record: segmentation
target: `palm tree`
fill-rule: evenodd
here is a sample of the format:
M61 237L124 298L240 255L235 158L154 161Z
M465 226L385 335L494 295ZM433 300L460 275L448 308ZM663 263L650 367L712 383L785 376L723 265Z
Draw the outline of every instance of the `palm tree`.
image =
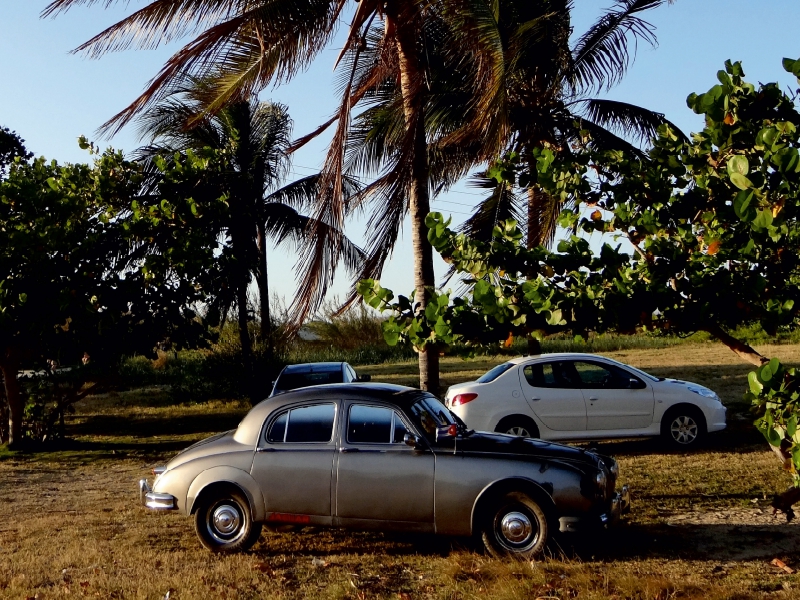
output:
M286 81L303 68L331 41L342 13L350 6L349 0L255 0L247 3L228 0L152 0L149 4L92 38L76 50L95 56L132 46L151 48L186 33L199 32L193 40L172 56L139 98L103 126L111 134L153 105L167 98L189 78L211 81L203 110L212 115L225 106L250 97L268 84ZM424 312L430 289L435 285L431 247L427 241L424 220L429 211L428 169L424 123L425 93L425 56L421 38L425 21L434 13L453 30L468 34L470 52L476 54L474 79L491 81L502 57L490 24L494 16L489 5L481 0L361 0L357 4L343 52L357 55L376 18L383 20L383 38L388 60L380 65L379 72L390 68L399 88L403 117L403 154L394 171L383 180L383 190L406 196L411 219L417 308ZM320 301L331 279L323 267L342 253L341 237L330 233L341 230L345 213L343 157L350 110L362 91L353 88L353 74L345 79L337 130L321 178L322 199L314 215L317 222L305 247L304 265L308 276L301 286L297 301L300 315L306 314ZM420 386L426 389L438 389L438 352L420 353ZM53 0L43 12L44 16L56 14L78 4L90 4L94 0ZM474 86L486 90L474 104L484 106L497 86ZM453 51L463 54L463 49L453 46Z
M227 154L230 171L222 174L222 181L215 182L228 197L229 212L219 224L220 234L231 243L222 243L219 260L230 265L230 285L220 285L213 306L224 316L232 305L236 305L241 346L246 373L251 375L253 356L248 324L247 290L254 275L259 293L260 317L260 338L271 348L271 325L267 261L267 242L270 237L278 243L292 242L296 245L306 243L310 232L316 230L338 239L342 249L340 257L351 271L358 272L363 258L362 251L339 232L332 232L301 213L314 205L319 191L320 175L308 176L279 188L290 168L289 148L292 125L287 108L279 104L246 100L237 101L213 114L202 114L202 101L207 89L205 82L191 81L188 87L176 89L173 94L138 117L140 135L149 142L134 153L134 158L145 163L148 169L154 168L155 157L168 157L191 150L213 149ZM359 189L352 179L346 178L343 184L346 198L356 194ZM250 385L248 392L254 400L254 391Z
M668 122L663 115L638 106L613 100L594 98L591 94L610 88L622 79L633 58L628 45L642 41L654 45L656 41L653 27L639 15L643 12L665 4L665 0L620 0L570 45L571 29L570 15L574 8L571 0L546 0L535 4L521 0L503 0L498 21L507 68L505 81L507 106L503 119L507 125L507 134L497 139L496 154L516 152L529 169L533 169L533 149L547 147L567 152L587 134L594 148L627 150L646 158L634 143L653 139L658 127ZM533 183L523 195L480 174L475 179L476 186L491 189L491 193L462 227L463 232L487 240L495 223L512 217L526 224L528 247L553 243L557 218L563 207ZM679 129L670 123L676 134L683 135Z

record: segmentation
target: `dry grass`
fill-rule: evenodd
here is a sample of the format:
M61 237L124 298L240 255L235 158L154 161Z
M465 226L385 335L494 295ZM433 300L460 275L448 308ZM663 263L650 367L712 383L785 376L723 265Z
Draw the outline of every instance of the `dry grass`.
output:
M665 453L652 441L626 441L604 444L602 449L620 457L623 476L636 492L634 510L627 522L613 532L561 538L552 558L535 563L495 560L481 554L470 540L450 540L420 536L307 529L293 534L265 534L251 552L221 558L204 551L196 540L190 520L179 515L151 513L136 504L136 480L176 450L215 431L234 427L246 410L239 402L172 406L160 390L146 390L90 399L69 422L74 444L48 453L0 455L0 503L5 517L0 523L0 598L164 598L168 591L171 598L390 598L394 599L553 598L721 599L800 598L800 576L787 574L769 563L776 556L792 567L800 567L800 528L770 514L765 498L788 483L771 453L745 418L734 418L729 431L713 436L707 447L691 454ZM739 398L748 369L715 343L666 349L618 352L610 355L658 374L695 380L718 390L737 415L743 415ZM466 361L444 359L443 368L446 383L471 379L503 358ZM414 383L416 364L366 367L376 380ZM781 346L765 350L793 364L800 362L800 346Z

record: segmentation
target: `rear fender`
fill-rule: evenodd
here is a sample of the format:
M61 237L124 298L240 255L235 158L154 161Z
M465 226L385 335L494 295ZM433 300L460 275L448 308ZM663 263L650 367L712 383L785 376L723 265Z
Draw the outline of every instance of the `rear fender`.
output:
M192 514L197 510L197 501L203 490L212 485L225 484L232 484L239 488L246 496L250 505L253 521L260 522L264 521L266 516L264 499L259 486L248 472L229 466L221 466L211 468L200 473L194 480L189 488L186 501L187 513Z

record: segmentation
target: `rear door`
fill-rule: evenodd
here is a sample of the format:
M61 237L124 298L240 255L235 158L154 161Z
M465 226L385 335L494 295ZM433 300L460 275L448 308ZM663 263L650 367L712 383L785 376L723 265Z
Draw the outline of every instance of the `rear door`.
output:
M254 459L252 474L262 490L267 513L283 513L291 515L331 516L331 488L335 449L334 425L336 420L337 404L332 402L320 402L301 405L285 409L270 416L265 425Z
M653 420L654 398L652 388L640 378L619 367L598 361L574 361L575 369L581 380L581 385L586 403L588 431L602 430L643 429L649 427Z
M535 414L549 430L564 432L581 432L586 430L587 422L587 410L578 375L575 371L571 361L546 361L529 364L520 369L520 383L526 400Z

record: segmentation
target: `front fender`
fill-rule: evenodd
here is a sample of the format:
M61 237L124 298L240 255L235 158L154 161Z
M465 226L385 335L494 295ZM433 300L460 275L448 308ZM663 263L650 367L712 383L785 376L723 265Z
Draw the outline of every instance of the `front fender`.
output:
M202 491L210 485L222 483L228 483L233 484L240 488L246 495L250 506L253 520L257 522L264 521L266 516L265 509L265 503L260 488L252 476L247 471L228 466L220 466L208 469L200 473L193 481L188 490L185 505L187 514L192 514L196 508L196 501Z

